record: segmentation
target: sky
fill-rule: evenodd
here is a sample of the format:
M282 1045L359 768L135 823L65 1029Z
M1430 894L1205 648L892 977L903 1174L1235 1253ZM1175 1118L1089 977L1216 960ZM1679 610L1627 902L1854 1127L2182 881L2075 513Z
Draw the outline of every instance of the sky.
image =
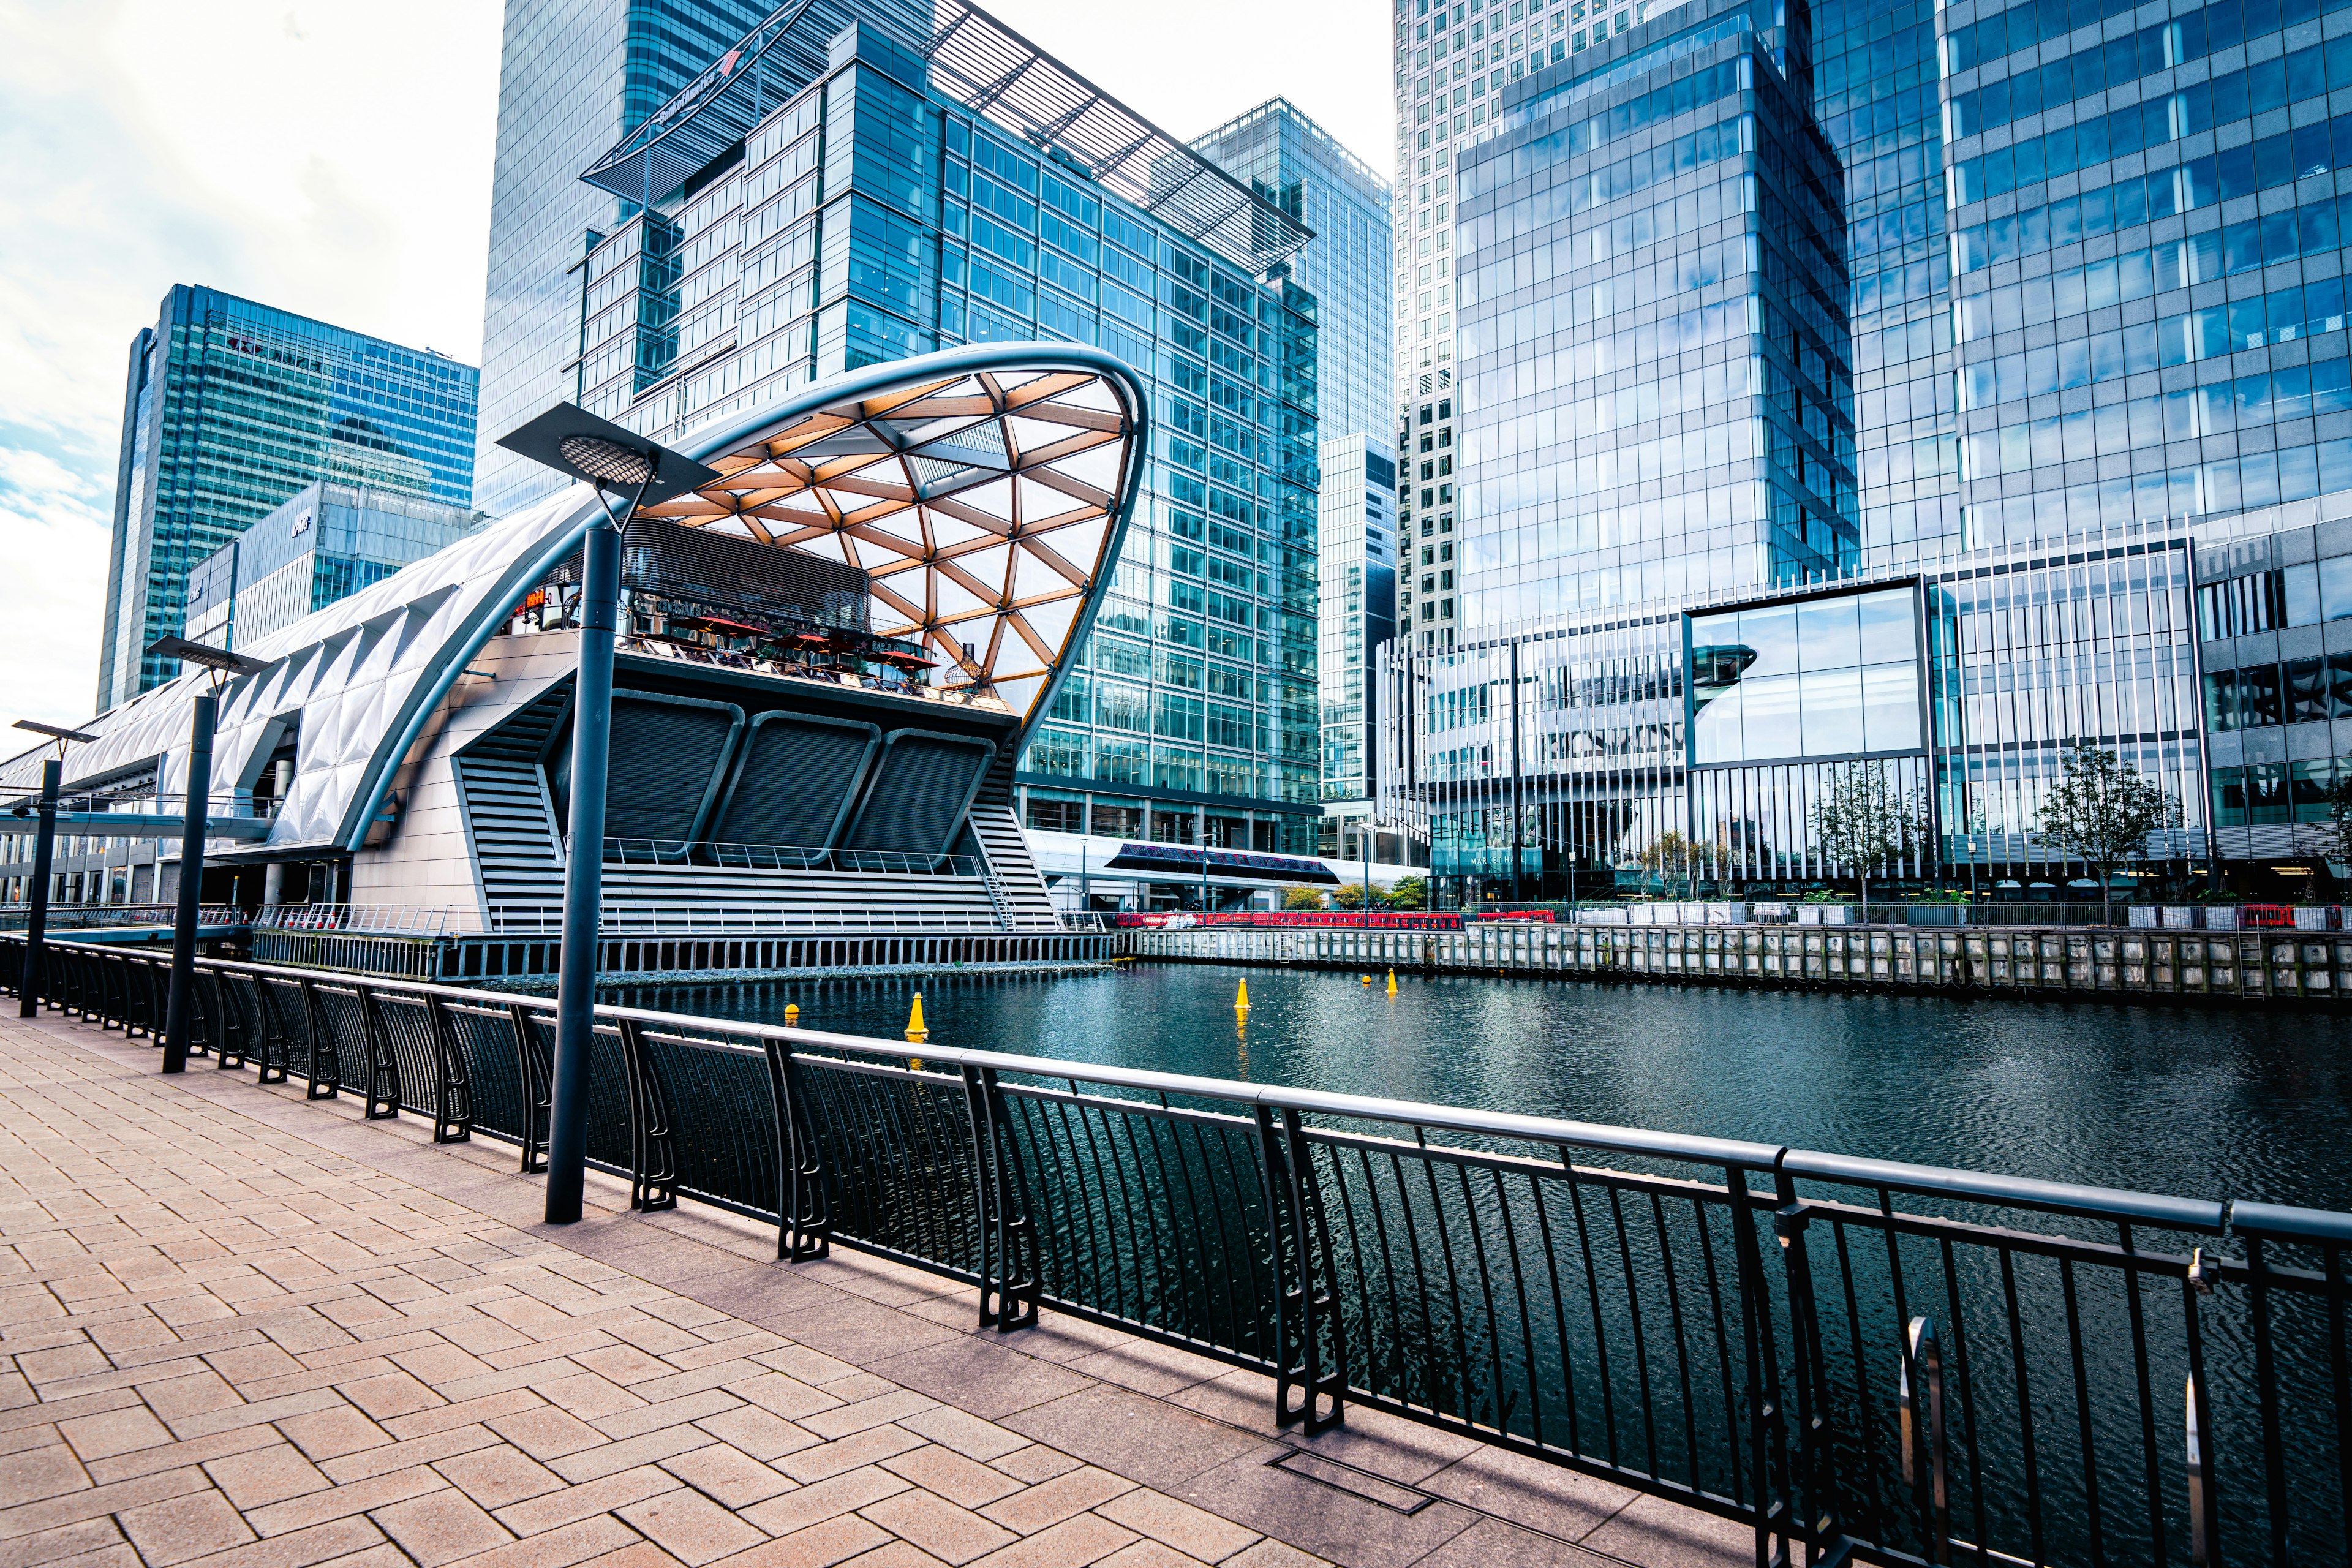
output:
M128 347L174 282L208 285L335 324L478 363L502 9L494 0L405 0L396 7L333 0L0 0L0 726L21 717L69 725L92 714ZM1370 0L1275 6L1216 0L1173 5L1105 5L1100 0L997 0L989 10L1172 134L1190 138L1275 95L1286 96L1377 170L1390 167L1388 7Z

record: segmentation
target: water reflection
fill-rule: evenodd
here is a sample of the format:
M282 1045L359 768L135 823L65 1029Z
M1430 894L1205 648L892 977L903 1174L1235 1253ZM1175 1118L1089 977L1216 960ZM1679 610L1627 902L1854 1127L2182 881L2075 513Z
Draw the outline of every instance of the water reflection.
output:
M629 994L643 1005L774 1023L795 1003L805 1027L895 1037L920 988L934 1043L1790 1144L1849 1153L2214 1199L2231 1197L2352 1209L2352 1022L2320 1016L1692 989L1400 975L1397 996L1353 974L1169 965L1048 979L961 977L659 988ZM1232 1003L1245 973L1253 1005L1242 1018Z

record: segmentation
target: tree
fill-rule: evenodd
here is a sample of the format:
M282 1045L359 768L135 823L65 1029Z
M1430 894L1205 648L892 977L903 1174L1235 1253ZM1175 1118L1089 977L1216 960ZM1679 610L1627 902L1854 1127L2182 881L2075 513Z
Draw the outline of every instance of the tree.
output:
M1318 910L1324 908L1324 895L1318 889L1303 886L1295 886L1285 889L1283 909L1291 910Z
M2168 791L2114 752L2077 739L2065 753L2061 778L2050 787L2038 816L2034 842L2059 849L2095 868L2103 898L2103 920L2111 922L2111 874L2116 866L2146 858L2149 834L2180 825L2181 806Z
M1345 883L1330 891L1330 901L1333 908L1345 910L1360 910L1366 904L1366 885L1360 882ZM1376 904L1383 900L1385 890L1376 884L1370 886L1371 898Z
M1666 873L1671 868L1682 870L1686 876L1693 855L1693 846L1681 831L1669 829L1637 855L1637 861L1644 870L1660 878L1663 892L1664 889Z
M1871 868L1906 858L1924 843L1927 833L1924 802L1916 790L1906 797L1885 763L1851 765L1831 780L1828 791L1811 810L1811 827L1827 865L1853 868L1859 879L1863 920L1867 922L1867 885Z
M1419 910L1427 907L1428 890L1425 879L1417 875L1408 875L1398 879L1388 892L1386 902L1390 908L1399 910Z

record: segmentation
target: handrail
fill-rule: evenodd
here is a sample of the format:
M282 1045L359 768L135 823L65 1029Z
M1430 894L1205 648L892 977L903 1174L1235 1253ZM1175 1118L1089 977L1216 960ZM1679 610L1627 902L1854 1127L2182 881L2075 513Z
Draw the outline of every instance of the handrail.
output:
M805 931L990 933L1012 930L997 920L992 908L988 912L922 914L848 909L793 910L774 904L667 903L638 904L618 900L608 891L602 910L601 938L611 940L635 935ZM527 908L508 907L494 910L487 936L548 935L562 932L561 905L550 904Z
M1357 1402L1752 1527L1759 1561L1970 1562L2179 1561L2159 1539L2180 1503L2167 1478L2187 1458L2187 1541L2203 1562L2224 1518L2242 1560L2284 1561L2294 1539L2321 1556L2352 1521L2339 1481L2352 1405L2340 1334L2352 1295L2352 1214L2124 1191L1719 1139L601 1004L589 1158L629 1182L634 1208L669 1208L683 1194L777 1224L780 1260L822 1258L835 1241L978 1287L981 1323L1006 1332L1035 1322L1040 1306L1272 1375L1277 1424L1322 1430ZM368 1116L429 1115L436 1142L509 1138L536 1171L548 1146L550 999L284 964L199 959L189 1049L278 1082L307 1076L309 1098L363 1095ZM91 1022L153 1037L163 1022L159 955L64 939L43 971L42 998ZM22 983L23 940L0 937L0 986Z
M884 874L946 876L978 879L983 875L976 857L912 852L606 837L604 841L605 864L690 865Z
M303 903L261 906L251 921L255 930L424 937L437 936L446 928L454 911L450 906L412 906Z
M600 1003L593 1010L598 1018L821 1047L877 1060L902 1061L910 1056L944 1066L981 1068L1049 1079L1079 1079L1155 1094L1219 1100L1353 1120L1406 1123L1557 1146L1598 1148L1764 1172L1784 1169L1793 1175L1998 1205L2025 1205L2051 1212L2130 1218L2179 1229L2221 1231L2231 1205L1986 1173L1895 1163L1778 1145L1286 1087L929 1044L914 1048L900 1041ZM516 1006L553 1016L555 999L477 990L431 982L368 977L372 986L479 1005ZM321 978L319 971L221 959L203 961L215 969L295 980ZM2276 1214L2338 1217L2352 1225L2352 1215L2263 1205Z

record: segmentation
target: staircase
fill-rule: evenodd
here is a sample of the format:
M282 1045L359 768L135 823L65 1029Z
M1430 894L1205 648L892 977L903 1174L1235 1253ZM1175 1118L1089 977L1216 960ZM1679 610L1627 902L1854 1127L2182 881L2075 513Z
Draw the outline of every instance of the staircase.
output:
M488 929L497 931L518 913L533 921L562 907L563 879L562 853L540 761L568 707L571 688L567 680L548 690L454 759L457 780L478 859Z
M982 850L989 892L1004 929L1044 931L1060 929L1062 923L1045 880L1037 869L1011 804L1011 784L1016 753L1011 748L1002 752L983 781L968 816L971 831Z

